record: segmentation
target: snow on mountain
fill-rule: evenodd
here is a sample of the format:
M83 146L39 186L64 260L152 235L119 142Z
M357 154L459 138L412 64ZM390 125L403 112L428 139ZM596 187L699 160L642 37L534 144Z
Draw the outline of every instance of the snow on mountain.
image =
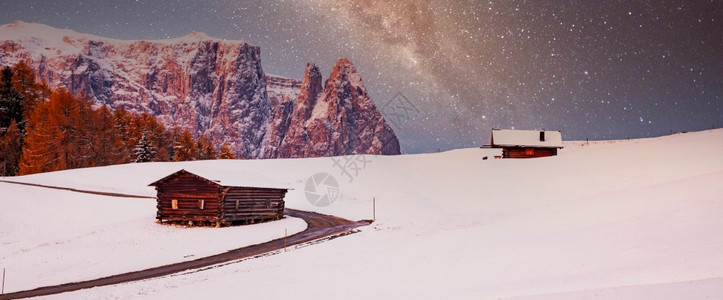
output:
M535 159L482 160L492 149L461 149L441 153L397 156L368 156L357 172L334 165L334 159L353 159L357 156L302 159L145 163L72 170L10 178L21 181L107 191L155 195L148 183L182 168L201 169L221 177L248 170L295 188L286 195L287 207L336 215L351 219L369 219L372 215L372 198L376 198L376 222L353 235L271 256L253 259L208 270L126 284L90 289L54 296L58 298L142 298L167 299L232 295L238 292L239 281L250 288L243 291L247 297L374 299L404 298L425 299L496 299L500 298L575 299L605 295L618 299L715 299L723 297L723 219L719 217L723 208L723 129L628 141L566 142L559 156ZM175 238L195 230L153 224L154 200L122 199L93 196L78 196L0 183L0 240L0 266L10 266L6 292L34 286L36 278L54 282L79 280L94 268L108 270L142 256L147 268L165 261L152 247L164 247L177 253ZM317 208L304 199L305 181L318 171L332 174L339 183L339 198L330 206ZM104 252L112 245L127 245L135 251L116 257ZM172 238L169 243L147 241L145 236L161 230ZM226 236L209 229L214 235L202 238L211 245ZM87 201L94 210L73 210L78 201ZM269 288L279 292L270 296Z
M207 134L216 144L227 143L240 156L246 158L275 158L288 129L289 106L294 106L301 87L296 80L274 76L266 76L261 65L261 51L259 47L244 42L217 39L200 32L192 32L183 37L163 40L117 40L55 28L41 24L17 21L0 27L0 65L11 65L25 59L36 71L38 78L58 87L64 87L75 93L83 93L92 99L98 107L105 104L113 108L124 108L130 111L151 113L166 125L187 127L198 135ZM329 147L326 152L313 152L317 155L327 156L357 153L378 154L399 154L398 142L390 128L386 131L367 133L369 142L359 143L353 147L337 148ZM359 111L348 120L349 124L375 122L384 126L386 121L376 117L376 107L370 106L370 112ZM393 146L371 148L364 144L374 142L376 134L385 135L381 140ZM351 134L338 127L334 133L343 136Z
M384 121L379 111L367 93L360 75L348 59L341 59L332 67L332 73L322 88L321 82L322 78L318 68L312 63L307 64L303 81L295 110L290 121L291 127L280 146L279 154L284 157L318 157L330 152L355 154L362 153L400 153L399 143L390 126Z
M267 94L272 108L269 126L269 133L264 141L262 157L272 158L275 157L288 157L279 154L278 148L289 132L297 129L290 124L292 114L298 104L297 100L299 96L302 82L298 80L274 75L267 75ZM309 145L300 145L300 147L306 147Z

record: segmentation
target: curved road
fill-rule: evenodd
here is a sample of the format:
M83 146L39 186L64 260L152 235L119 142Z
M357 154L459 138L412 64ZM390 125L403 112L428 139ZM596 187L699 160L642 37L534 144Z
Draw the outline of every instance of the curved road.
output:
M242 259L277 250L290 246L308 242L326 237L345 235L349 233L355 228L372 223L366 220L355 222L338 217L311 212L296 210L287 208L284 213L289 216L304 219L309 226L306 230L287 237L286 241L282 238L263 243L240 248L223 253L193 260L176 263L143 270L119 274L91 280L41 287L29 290L8 293L0 295L0 299L13 299L49 295L106 285L110 285L158 277L209 266L225 262Z

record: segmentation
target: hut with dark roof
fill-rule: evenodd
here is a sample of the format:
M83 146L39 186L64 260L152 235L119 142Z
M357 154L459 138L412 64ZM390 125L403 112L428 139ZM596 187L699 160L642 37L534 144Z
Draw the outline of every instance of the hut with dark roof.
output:
M248 186L241 184L209 179L182 169L148 185L155 186L157 193L157 218L159 222L182 222L192 224L208 224L217 226L237 224L245 224L279 219L283 217L284 205L284 197L289 189L277 186Z

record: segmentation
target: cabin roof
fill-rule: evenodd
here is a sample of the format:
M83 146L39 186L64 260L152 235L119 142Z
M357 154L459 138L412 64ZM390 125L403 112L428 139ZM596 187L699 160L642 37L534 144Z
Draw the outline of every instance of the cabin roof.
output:
M284 189L289 190L290 188L272 180L259 174L248 172L238 172L231 175L226 175L212 174L206 170L197 170L195 169L190 171L182 169L173 173L148 185L151 186L159 186L177 177L185 174L189 174L201 180L224 187L264 188L277 189Z
M507 146L508 147L529 147L552 148L563 148L561 133L558 131L532 130L493 129L492 134L491 143L493 147ZM544 132L544 141L541 141L541 132Z

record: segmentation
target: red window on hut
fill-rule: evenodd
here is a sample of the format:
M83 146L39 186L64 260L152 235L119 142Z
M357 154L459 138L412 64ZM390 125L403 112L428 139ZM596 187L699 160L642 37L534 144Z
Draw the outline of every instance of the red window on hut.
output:
M525 153L525 155L529 156L533 156L534 154L534 148L526 148Z

